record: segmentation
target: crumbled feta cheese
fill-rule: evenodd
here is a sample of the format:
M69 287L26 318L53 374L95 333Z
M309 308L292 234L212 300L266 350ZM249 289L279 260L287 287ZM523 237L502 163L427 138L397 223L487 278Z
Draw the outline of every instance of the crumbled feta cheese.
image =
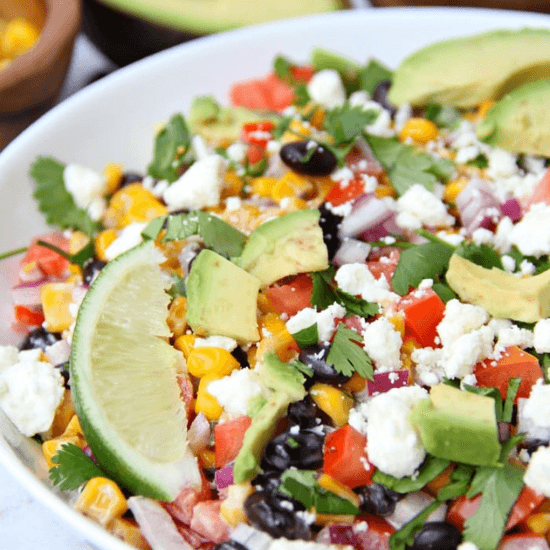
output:
M351 200L334 207L330 202L326 202L325 204L328 210L334 214L338 216L346 217L351 212L353 205L354 200Z
M526 434L526 440L535 440L550 441L550 426L540 424L548 424L547 420L542 419L537 415L535 410L540 398L545 397L545 393L549 390L545 390L534 396L526 411L526 407L528 400L527 398L518 398L517 403L517 432Z
M413 110L411 105L407 103L403 103L405 104L400 105L395 113L394 118L394 126L396 133L400 133L406 123L411 118L413 114Z
M243 415L247 414L249 399L262 393L262 386L258 380L256 372L247 368L234 370L230 375L211 382L207 386L206 391L213 396L224 409L228 413Z
M508 240L512 245L516 245L521 252L525 255L531 255L537 257L544 255L550 254L550 206L542 203L533 205L520 221L513 226L508 236Z
M367 402L358 403L358 404L350 410L348 417L348 421L349 425L362 434L366 436L367 422Z
M205 141L201 135L195 134L191 139L192 150L193 150L196 159L200 160L210 155L211 153Z
M240 197L236 196L231 196L226 199L225 204L227 212L228 211L235 211L241 208L242 204Z
M481 227L477 229L472 233L472 238L473 242L477 245L492 245L494 238L494 233L487 229Z
M41 348L34 348L26 350L22 350L19 352L17 362L36 362L41 360L42 356L42 352Z
M399 388L394 388L371 399L367 402L367 452L370 462L383 472L399 478L413 474L424 459L426 454L417 432L408 419L409 414L417 402L428 397L428 392L418 386L407 386Z
M374 363L378 372L391 371L398 370L401 366L400 351L402 343L402 339L401 335L387 318L382 317L372 322L367 324L363 334L364 345L363 347Z
M481 152L479 147L476 143L462 147L458 148L456 152L455 161L458 164L463 164L468 162L477 158Z
M374 122L365 126L365 130L367 133L383 137L392 137L395 133L392 127L391 115L389 111L383 108L381 108L377 117Z
M21 433L29 437L49 429L53 420L55 412L64 394L64 381L60 372L47 362L35 361L37 362L25 361L14 364L0 372L0 407Z
M494 246L496 250L502 254L505 254L509 252L512 246L510 239L510 234L513 228L513 222L509 217L505 216L498 223L494 238Z
M515 259L508 255L503 255L501 258L502 264L504 268L508 273L512 273L514 272L516 268L516 264Z
M292 335L317 323L319 342L324 342L330 340L335 329L335 319L344 317L347 311L339 304L335 302L326 309L319 312L312 308L304 308L286 322L286 327Z
M509 327L500 329L497 334L497 342L495 346L495 351L498 353L502 352L507 346L517 346L523 349L533 347L534 338L533 331L521 328L516 325L512 324Z
M154 197L158 199L162 198L164 191L168 188L170 184L167 180L156 180L148 175L143 178L142 182L142 186L151 193Z
M525 259L520 263L519 267L521 275L532 275L534 274L536 270L536 266L532 263Z
M243 162L246 156L248 145L240 142L237 142L230 145L226 150L228 157L235 162L239 163Z
M415 365L415 378L418 383L430 387L442 382L445 376L445 373L441 365L443 354L442 348L436 348L426 347L413 350L411 358Z
M535 326L533 331L534 339L533 345L537 353L550 353L550 318L546 318L538 321Z
M315 102L320 104L326 108L331 109L343 105L346 100L346 92L340 76L337 71L330 69L325 69L315 73L307 85L307 90L311 99Z
M87 208L92 202L95 199L101 198L107 190L106 179L103 175L89 168L76 164L67 164L63 172L63 178L66 189L72 196L77 206L81 208Z
M464 542L462 542L457 548L456 550L479 550L477 546L473 543L468 541Z
M550 497L550 448L548 447L541 446L532 454L523 478L526 485L532 488L536 491L543 494L548 498Z
M396 224L405 229L415 230L424 226L433 227L450 226L454 224L455 219L447 211L445 204L421 184L413 184L397 201L397 209L398 213L396 219Z
M489 320L489 316L486 310L482 307L469 304L463 304L457 299L451 299L446 305L443 319L437 327L437 331L443 346L447 346L463 335L473 330L478 329Z
M487 156L488 158L488 166L486 170L488 175L493 179L512 176L518 173L517 159L517 155L511 153L500 149L495 148L490 150Z
M523 419L532 422L533 425L544 428L550 428L550 385L545 384L541 378L537 383L532 386L531 391L527 400L523 405L522 414Z
M224 349L230 352L234 350L238 346L237 342L233 338L222 336L213 335L205 338L197 337L195 338L193 346L196 348L199 347L212 347Z
M69 360L71 350L70 346L66 340L60 340L49 346L46 346L44 352L48 359L50 363L54 365L58 365L64 363Z
M116 239L109 245L105 251L105 257L109 262L119 255L136 246L142 242L142 238L141 233L147 225L147 223L141 223L135 222L123 228L119 233Z
M186 170L181 177L170 185L162 195L170 211L182 208L191 209L199 209L208 206L214 206L218 205L220 198L221 187L226 167L226 162L221 156L214 154L197 161Z
M277 538L271 544L268 550L341 550L352 550L353 547L349 545L343 545L327 544L301 540L290 540L283 538Z
M378 179L374 176L373 176L366 174L361 174L361 180L363 181L365 193L369 193L374 192L378 185Z
M455 246L459 245L465 240L464 236L458 233L449 233L445 231L440 231L439 231L436 236L447 242Z
M91 201L87 208L87 212L93 221L99 221L102 217L105 212L106 208L107 208L106 201L103 197L99 197L101 198L96 198Z
M8 346L0 346L0 372L4 369L13 365L18 362L18 353L19 353L18 349L14 346L6 345Z

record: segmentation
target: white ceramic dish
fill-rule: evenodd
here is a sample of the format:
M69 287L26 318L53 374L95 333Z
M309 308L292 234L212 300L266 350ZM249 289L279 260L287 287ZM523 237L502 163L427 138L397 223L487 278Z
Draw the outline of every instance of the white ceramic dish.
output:
M29 166L38 155L51 155L64 162L77 162L100 170L110 161L122 163L126 169L144 170L151 157L154 125L179 111L185 113L195 95L212 94L226 103L228 86L234 81L264 74L270 70L272 61L278 53L297 61L306 61L313 47L321 46L363 62L373 56L395 68L402 58L416 49L431 42L449 37L479 32L493 28L530 26L550 27L549 16L516 12L463 9L406 8L342 12L274 23L201 39L156 55L119 71L76 94L48 113L23 133L0 154L0 252L27 244L30 238L46 228L33 203L31 183L28 176ZM38 499L95 548L103 550L129 550L128 546L78 514L45 483L47 476L38 447L17 433L0 413L0 462ZM11 310L8 292L14 279L16 260L0 262L0 344L17 343L21 338L10 331Z

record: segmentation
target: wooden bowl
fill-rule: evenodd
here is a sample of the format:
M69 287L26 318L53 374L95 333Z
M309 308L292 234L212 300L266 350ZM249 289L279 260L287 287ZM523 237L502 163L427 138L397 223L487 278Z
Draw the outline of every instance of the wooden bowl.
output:
M41 29L40 38L32 49L15 59L4 69L0 71L0 149L47 110L53 106L61 90L72 54L73 44L80 27L81 11L80 0L2 0L0 7L0 18L8 20L18 17L22 17L30 21Z

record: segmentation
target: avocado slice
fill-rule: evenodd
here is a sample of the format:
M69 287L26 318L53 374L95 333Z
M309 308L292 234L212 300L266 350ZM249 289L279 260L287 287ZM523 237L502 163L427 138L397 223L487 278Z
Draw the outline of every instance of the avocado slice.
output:
M550 77L550 29L536 28L508 29L492 31L467 37L436 42L416 52L404 60L395 73L388 100L397 106L406 103L419 106L435 103L452 105L462 108L474 107L484 101L492 99L497 100L515 88L527 82L543 78Z
M270 389L286 393L293 401L298 401L304 398L307 392L304 387L305 377L296 369L284 362L276 355L272 353L268 353L264 355L263 360L259 368L259 374L261 382Z
M193 263L186 283L188 306L186 317L190 326L195 333L202 336L215 335L232 337L240 343L259 341L259 335L256 316L259 287L259 280L213 251L205 249L199 253Z
M497 268L487 269L474 263L454 253L450 260L446 278L448 284L458 295L462 300L485 308L491 316L498 318L506 318L529 323L533 323L543 318L550 316L550 269L534 276L518 277Z
M527 83L512 91L490 108L485 117L476 127L476 133L479 139L495 147L502 148L514 152L546 156L550 156L550 114L548 107L550 100L550 79L548 78Z
M320 214L319 210L297 210L263 223L252 232L246 244L240 257L234 260L239 266L260 280L261 286L265 287L286 276L307 272L320 271L328 268L328 251L323 239L323 234L319 224Z
M418 430L424 447L433 456L463 463L477 465L497 465L501 449L498 439L498 431L495 410L495 403L492 398L457 389L445 384L439 384L431 388L430 399L420 400L411 411L409 419Z

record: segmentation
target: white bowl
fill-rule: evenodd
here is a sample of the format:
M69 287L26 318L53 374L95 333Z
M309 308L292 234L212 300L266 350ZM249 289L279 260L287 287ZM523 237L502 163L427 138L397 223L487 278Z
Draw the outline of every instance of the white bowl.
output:
M118 71L71 97L41 118L10 144L0 155L0 195L2 199L0 222L0 252L28 244L31 237L47 228L32 199L32 186L28 174L30 164L39 155L53 156L64 162L76 162L100 170L109 162L121 162L126 169L143 171L152 156L154 126L177 112L186 112L194 95L212 94L222 102L227 103L227 90L232 82L268 73L275 55L282 54L298 62L307 62L312 48L320 46L362 62L374 56L394 69L403 57L420 47L437 40L502 27L516 28L525 26L550 27L550 19L544 15L489 10L430 8L390 8L342 12L278 22L200 39L161 53ZM42 481L48 478L35 443L17 434L7 420L0 417L0 461L33 495L56 513L86 541L103 550L123 550L129 547L77 513ZM9 289L14 280L17 259L0 262L0 344L18 343L21 337L10 332L11 311Z

